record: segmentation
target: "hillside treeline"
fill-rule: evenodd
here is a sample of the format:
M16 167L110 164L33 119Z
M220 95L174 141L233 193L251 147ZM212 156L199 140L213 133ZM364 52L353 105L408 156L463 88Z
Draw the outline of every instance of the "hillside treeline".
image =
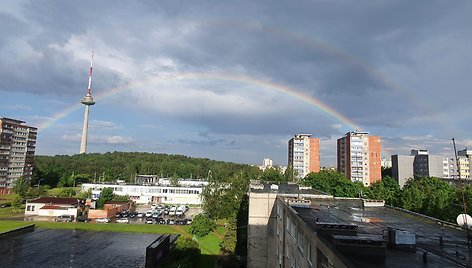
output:
M181 155L172 155L151 153L131 152L111 152L102 154L98 153L74 155L38 156L35 157L33 173L32 185L39 184L52 186L50 187L70 186L84 182L95 181L111 181L119 179L127 181L133 181L136 174L155 175L163 177L171 177L201 179L206 179L210 173L213 178L225 178L237 176L243 176L246 178L255 178L259 176L260 172L258 168L249 165L218 161L202 158L194 158Z

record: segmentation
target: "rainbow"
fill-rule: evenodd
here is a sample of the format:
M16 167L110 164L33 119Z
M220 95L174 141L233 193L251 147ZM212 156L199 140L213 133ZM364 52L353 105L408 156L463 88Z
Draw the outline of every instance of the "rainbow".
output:
M176 73L171 76L159 77L155 77L148 79L125 84L119 86L106 91L95 96L94 97L98 105L101 100L114 96L131 89L141 87L165 80L180 80L193 79L216 80L236 82L247 84L275 91L286 95L306 103L314 107L340 122L345 126L353 130L357 128L354 122L342 114L326 104L315 98L292 87L267 80L259 79L245 75L221 73L210 73L203 72L199 73ZM39 124L38 131L43 131L57 122L83 106L79 101L77 103L60 112L55 114L44 122Z

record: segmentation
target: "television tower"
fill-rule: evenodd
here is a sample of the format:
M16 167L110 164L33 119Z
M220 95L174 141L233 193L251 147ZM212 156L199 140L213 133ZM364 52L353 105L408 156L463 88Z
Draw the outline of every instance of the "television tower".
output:
M80 154L86 154L87 144L88 122L89 112L90 106L95 104L95 103L91 94L92 71L93 67L93 50L90 62L90 74L88 84L88 89L87 93L83 99L82 98L81 103L85 105L84 125L83 126L82 137L80 149Z

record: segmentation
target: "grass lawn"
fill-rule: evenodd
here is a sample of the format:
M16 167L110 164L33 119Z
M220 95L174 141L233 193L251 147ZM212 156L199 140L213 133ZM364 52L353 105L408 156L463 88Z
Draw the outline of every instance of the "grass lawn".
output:
M24 215L24 206L23 204L22 208L15 212L13 207L0 208L0 219L10 218L23 217Z
M0 233L18 228L24 226L32 224L31 222L18 221L10 220L1 220L0 223Z
M17 195L15 194L3 194L5 195L0 195L0 203L4 203L13 201Z
M197 239L200 245L201 251L202 249L201 253L205 255L219 255L220 251L220 247L219 245L221 241L221 240L218 235L217 235L213 232L211 232L211 233L204 237L200 238Z
M128 232L158 234L172 234L177 233L182 235L187 236L189 227L187 226L158 225L134 224L120 224L112 223L108 224L88 223L74 222L70 223L64 222L35 222L36 226L40 228L59 229L75 229L80 230L99 231L122 232Z

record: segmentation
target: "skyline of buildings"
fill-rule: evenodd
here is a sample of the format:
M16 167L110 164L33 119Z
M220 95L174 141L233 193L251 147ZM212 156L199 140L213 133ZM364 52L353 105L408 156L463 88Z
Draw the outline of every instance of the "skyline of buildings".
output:
M37 134L37 128L26 125L24 121L2 117L0 120L0 193L10 193L14 180L22 176L29 180L32 176L33 164L36 142Z
M431 155L428 150L422 149L412 149L410 155L392 155L392 175L400 185L401 189L410 178L429 177L436 177L444 179L455 180L459 179L464 180L469 180L470 178L472 151L466 148L457 152L457 160L452 157L444 157L440 155Z

